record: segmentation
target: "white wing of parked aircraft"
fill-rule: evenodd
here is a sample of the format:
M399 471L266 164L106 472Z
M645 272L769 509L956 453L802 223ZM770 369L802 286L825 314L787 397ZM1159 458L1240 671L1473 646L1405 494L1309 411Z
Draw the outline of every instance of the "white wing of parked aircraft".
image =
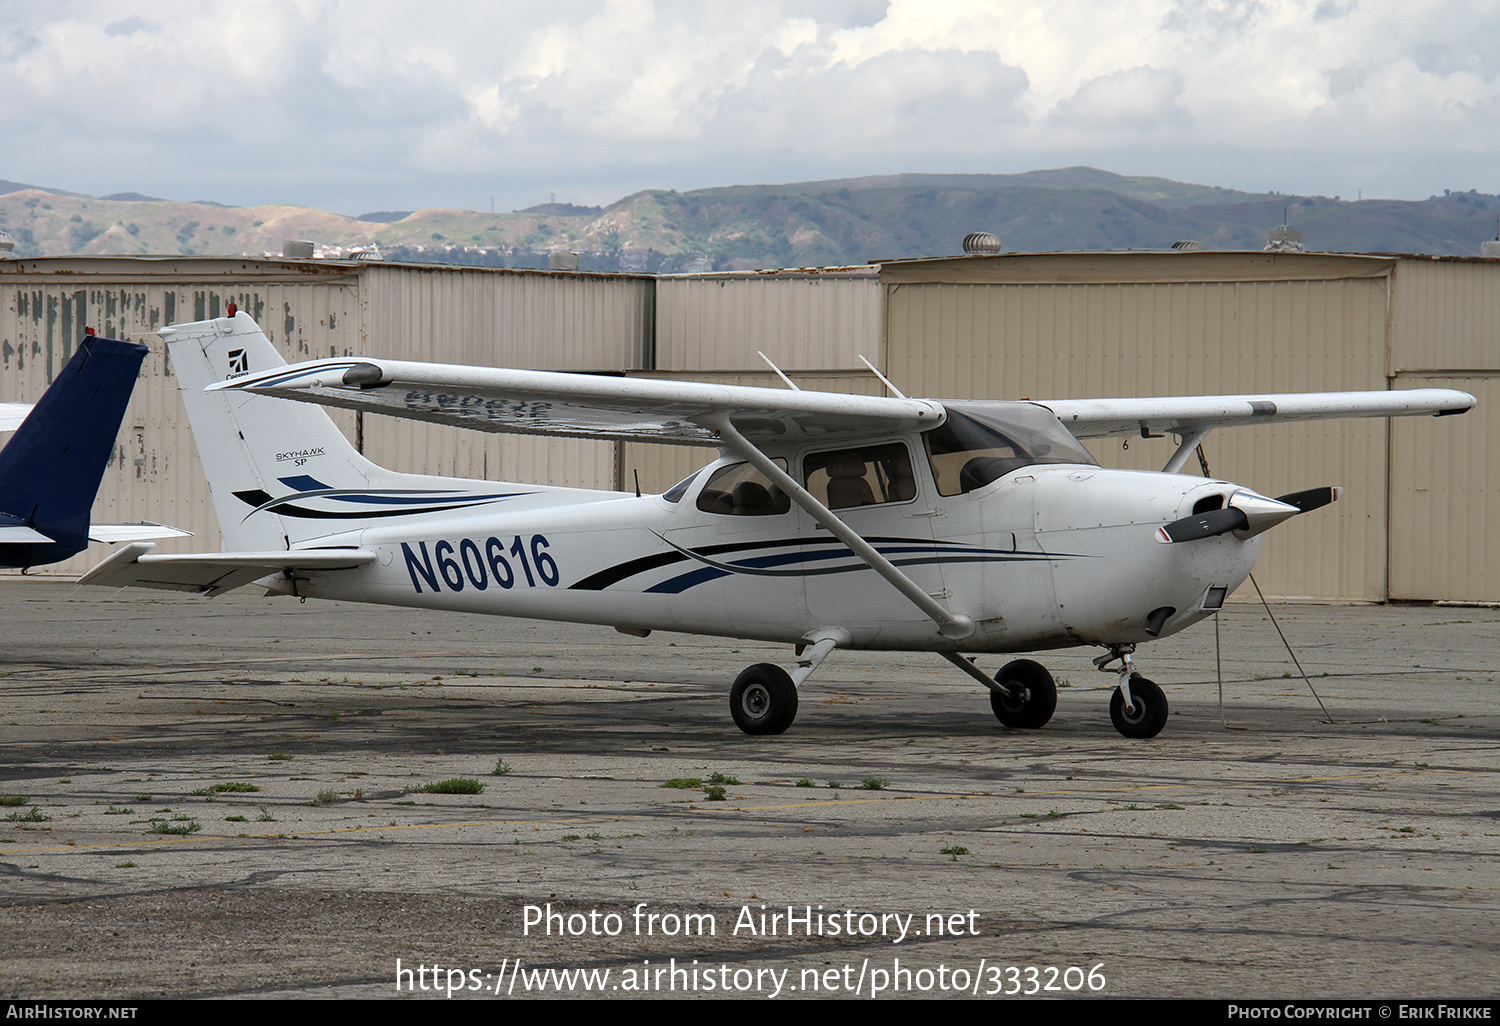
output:
M756 442L866 435L933 427L942 422L944 408L989 405L987 401L930 401L571 373L543 372L381 360L328 359L240 377L210 386L210 391L241 391L489 431L709 445L721 444L710 423L726 415L746 437ZM1207 429L1288 421L1460 413L1474 406L1473 396L1447 389L1180 397L1040 400L1078 439L1133 434L1188 434Z
M927 401L584 374L484 368L397 361L330 359L244 376L210 386L209 391L249 392L488 431L717 446L721 442L712 424L726 416L748 437L760 442L846 438L933 427L943 421L942 405Z

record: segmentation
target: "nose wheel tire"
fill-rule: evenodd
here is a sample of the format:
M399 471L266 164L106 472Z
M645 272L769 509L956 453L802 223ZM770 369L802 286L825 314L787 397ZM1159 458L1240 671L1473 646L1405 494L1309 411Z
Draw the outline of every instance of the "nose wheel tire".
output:
M1110 714L1112 722L1119 733L1127 738L1146 739L1156 736L1165 726L1169 712L1166 698L1159 686L1152 681L1138 675L1132 675L1129 682L1133 705L1127 710L1123 694L1118 688L1114 691L1110 703Z
M1023 729L1036 729L1045 725L1055 712L1057 698L1055 682L1048 670L1036 661L1021 659L1006 664L996 675L996 681L1010 690L1010 696L991 691L991 705L996 718L1007 727Z
M744 733L752 735L777 735L787 730L795 719L798 703L797 689L786 672L774 664L763 663L750 666L738 676L731 690L730 709L736 724Z

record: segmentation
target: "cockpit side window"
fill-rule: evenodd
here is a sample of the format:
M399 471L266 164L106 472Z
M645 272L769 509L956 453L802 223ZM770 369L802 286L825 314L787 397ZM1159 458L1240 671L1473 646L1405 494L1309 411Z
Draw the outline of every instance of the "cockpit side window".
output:
M976 404L965 412L948 405L945 424L922 435L939 493L945 496L964 494L984 486L1013 471L1035 464L1097 464L1049 410L1026 403Z
M741 516L760 516L784 514L790 512L790 498L749 463L739 463L718 468L704 485L698 496L697 507L700 511L717 514ZM787 461L778 457L775 461L784 471Z

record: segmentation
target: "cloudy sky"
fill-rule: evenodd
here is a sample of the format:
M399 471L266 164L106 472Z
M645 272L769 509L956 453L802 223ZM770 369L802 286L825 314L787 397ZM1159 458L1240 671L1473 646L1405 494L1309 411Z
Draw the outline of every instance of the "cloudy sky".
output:
M996 0L489 0L199 0L0 0L0 178L95 194L125 191L247 205L279 201L344 212L448 206L508 210L549 200L602 205L641 188L694 188L909 172L1013 172L1078 164L1258 191L1417 199L1448 188L1500 192L1500 6L1492 0Z

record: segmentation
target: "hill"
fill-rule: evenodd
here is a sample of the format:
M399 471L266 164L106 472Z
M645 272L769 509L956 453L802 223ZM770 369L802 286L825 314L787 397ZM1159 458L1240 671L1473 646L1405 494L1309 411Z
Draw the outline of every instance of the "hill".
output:
M689 191L647 190L600 208L554 202L505 214L446 209L380 212L351 217L291 205L232 207L210 202L184 203L129 193L94 198L0 179L0 226L16 239L16 256L103 254L280 255L285 240L313 239L334 257L375 244L387 258L506 266L545 266L550 250L581 251L583 269L651 271L855 264L872 260L956 253L966 232L984 230L1000 236L1007 251L1161 248L1187 238L1217 249L1260 249L1284 213L1312 250L1478 255L1480 241L1493 236L1500 197L1469 191L1416 202L1252 194L1161 178L1123 176L1092 168L1077 167L1006 175L897 175L785 184L731 186Z

